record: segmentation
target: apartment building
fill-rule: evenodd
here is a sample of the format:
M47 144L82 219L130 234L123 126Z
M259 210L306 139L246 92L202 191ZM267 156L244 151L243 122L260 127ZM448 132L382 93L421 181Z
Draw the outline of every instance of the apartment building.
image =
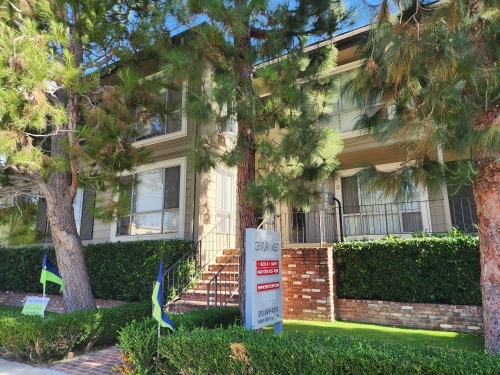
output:
M223 241L229 246L236 245L237 212L236 171L221 166L211 173L196 173L188 162L188 157L196 138L215 130L207 126L202 126L178 111L167 118L155 118L147 124L136 125L138 134L133 144L138 147L143 146L152 152L154 162L140 167L130 176L141 182L132 186L130 215L119 219L115 224L103 223L93 218L87 204L93 197L91 191L80 189L74 203L76 221L84 244L111 241L126 241L179 238L197 241L209 234L213 243ZM477 220L471 189L466 187L452 196L446 191L431 196L426 189L415 192L408 202L397 202L368 186L360 185L355 175L360 165L368 161L381 170L395 169L402 160L402 154L390 143L380 144L369 135L364 135L353 129L357 116L362 113L375 114L380 106L360 108L340 94L333 105L331 119L323 124L340 132L345 146L339 157L344 168L337 179L324 181L319 188L325 194L322 201L311 203L309 210L302 211L279 203L275 212L264 215L260 220L262 227L281 231L284 244L329 244L343 239L364 238L374 239L390 234L408 236L415 232L444 233L455 227L466 232L474 232ZM338 49L338 61L334 74L338 75L341 84L354 76L361 63L356 53L358 42L368 33L369 25L337 36L333 40L317 43L309 48L319 48L333 41ZM182 102L190 82L184 82L182 93L164 89L158 100L165 103ZM214 135L213 141L221 148L227 147L236 131L234 128ZM40 200L40 212L37 228L48 233L50 229L44 213L44 203ZM444 163L453 162L455 156L436 150L435 157ZM52 242L49 235L43 242ZM331 201L332 192L337 201Z
M416 190L408 201L398 202L370 186L360 184L355 175L361 165L368 162L374 165L380 170L389 170L396 169L403 159L403 154L390 142L382 144L369 135L363 134L353 129L357 118L362 112L370 115L375 114L381 106L365 107L359 108L345 96L340 94L333 105L331 118L324 125L339 131L345 147L338 156L343 167L338 179L325 181L319 188L324 192L322 201L312 203L309 209L303 212L291 207L279 205L276 213L268 215L265 219L264 227L281 231L284 243L327 244L345 239L363 238L374 239L387 235L409 236L415 232L442 233L450 231L454 228L467 232L476 232L477 217L473 200L471 186L465 187L459 191L447 190L431 195L426 189ZM369 25L334 37L334 42L338 50L337 67L334 72L338 77L341 85L355 76L361 62L356 52L359 41L368 34ZM434 156L438 160L444 163L453 162L457 157L437 149ZM311 48L319 48L328 42L319 43ZM329 194L335 196L336 202L328 198Z

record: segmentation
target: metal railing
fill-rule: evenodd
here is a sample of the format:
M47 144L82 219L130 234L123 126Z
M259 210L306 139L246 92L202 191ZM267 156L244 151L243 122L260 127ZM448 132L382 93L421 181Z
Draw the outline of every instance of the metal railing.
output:
M342 220L344 232L344 236L355 236L405 234L424 231L431 233L442 233L449 232L453 227L469 233L477 231L477 216L472 196L467 198L451 198L446 201L442 199L393 203L383 203L364 205L342 206ZM292 243L317 243L321 245L340 241L339 224L339 206L333 206L331 211L299 212L273 214L259 219L262 220L259 228L281 232L283 244Z
M210 307L225 307L228 303L233 301L235 296L238 292L239 262L239 248L230 256L225 264L221 266L212 279L207 283L207 309Z
M323 211L318 211L314 212L300 212L284 213L268 215L261 225L262 229L281 232L282 238L282 243L319 243L321 247L323 244L336 242L340 239L336 229L336 216L335 212Z
M447 201L449 201L450 214L452 226L462 231L467 232L477 232L477 227L478 221L476 209L474 201L472 197L466 197L464 198L451 198Z
M167 298L166 303L167 305L177 299L183 293L190 289L196 281L200 280L208 267L224 249L229 248L231 244L231 239L235 237L227 228L225 224L228 219L227 217L222 217L217 222L213 228L209 231L198 241L194 244L192 248L167 270L164 275L164 289L167 293Z
M259 225L258 224L257 229L262 229L274 215L271 214L264 217L260 217L259 216L258 221L261 221Z
M200 271L200 254L198 250L201 241L196 242L190 250L186 253L164 273L164 289L166 292L166 305L176 300L179 296L181 294L190 288L198 278Z
M351 206L342 206L343 213L344 233L347 236L374 235L405 234L425 231L429 233L442 233L449 232L453 226L467 232L476 232L477 217L472 198L449 198L448 203L450 208L449 215L444 199L438 199L422 201L418 201Z

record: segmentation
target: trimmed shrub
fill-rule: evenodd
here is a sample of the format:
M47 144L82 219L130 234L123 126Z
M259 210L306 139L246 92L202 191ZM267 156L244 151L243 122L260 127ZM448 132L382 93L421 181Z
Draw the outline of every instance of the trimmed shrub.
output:
M478 237L459 236L427 237L406 239L395 237L389 237L375 241L351 241L334 245L334 261L338 267L338 297L343 298L372 299L391 301L417 303L441 303L467 305L481 305L479 244Z
M87 351L95 344L105 344L117 342L118 330L135 319L142 319L151 315L151 303L142 302L142 303L125 304L117 307L105 308L94 310L79 311L67 314L50 314L44 318L37 316L24 315L13 313L6 313L0 314L0 347L15 355L35 361L40 362L46 359L55 357L60 358L65 356L71 351L79 349Z
M139 322L135 321L126 325L119 333L119 340L124 356L134 369L134 373L141 374L145 374L152 371L155 363L154 359L157 355L158 346L157 333L157 322L151 319L147 319ZM200 327L208 328L227 327L239 323L240 316L238 308L226 308L191 311L181 314L177 314L169 315L175 326L177 332L188 332ZM161 328L161 335L168 335L173 332L166 328Z
M357 341L345 336L317 336L312 334L306 335L300 333L273 335L246 331L241 327L233 327L229 329L197 330L190 332L180 332L162 337L159 343L160 358L156 362L156 373L211 374L305 374L309 375L340 374L389 374L394 375L433 374L500 374L500 357L493 357L481 352L454 351L423 346L413 347L370 340Z
M84 246L84 255L93 293L96 298L121 300L132 302L149 299L151 294L144 292L151 289L153 281L157 278L159 260L163 259L165 270L177 260L192 247L192 242L183 240L167 240L141 241L92 244ZM0 290L17 292L42 293L42 286L39 281L44 251L48 251L50 259L56 264L55 252L53 247L32 246L30 247L8 248L0 248L0 264L2 264L2 271L0 275ZM58 294L58 286L52 283L47 283L47 294Z

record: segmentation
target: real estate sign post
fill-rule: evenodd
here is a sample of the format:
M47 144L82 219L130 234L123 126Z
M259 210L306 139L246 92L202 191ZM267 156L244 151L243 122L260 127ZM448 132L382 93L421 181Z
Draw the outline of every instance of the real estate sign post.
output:
M282 332L283 323L282 292L282 272L281 243L281 234L277 232L250 228L246 228L246 326L247 330L254 329L258 329L268 325L274 324L274 330L276 334Z
M23 314L30 315L38 315L43 317L44 315L44 311L50 299L50 298L41 297L33 296L29 296L26 301L24 305L23 309L21 313Z

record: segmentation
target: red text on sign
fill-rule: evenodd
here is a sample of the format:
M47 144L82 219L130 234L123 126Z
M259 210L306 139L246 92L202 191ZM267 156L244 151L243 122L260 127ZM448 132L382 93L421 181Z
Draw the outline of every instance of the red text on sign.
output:
M257 292L265 291L269 290L278 289L280 288L280 283L278 282L270 282L272 283L261 284L257 284Z

